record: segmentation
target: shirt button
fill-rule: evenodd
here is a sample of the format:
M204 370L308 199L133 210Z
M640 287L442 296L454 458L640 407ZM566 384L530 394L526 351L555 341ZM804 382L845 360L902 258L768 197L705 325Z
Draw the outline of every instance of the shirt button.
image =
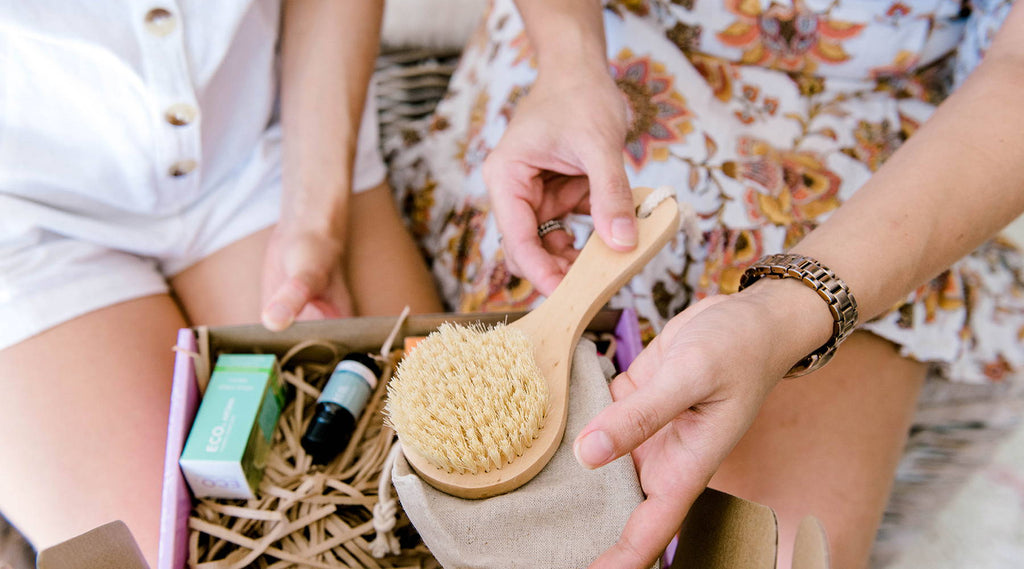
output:
M197 109L191 105L182 103L178 103L168 107L165 113L165 118L170 125L179 126L183 126L191 124L195 119L197 115Z
M197 166L196 160L186 159L174 163L169 169L170 176L177 178L185 176L194 171Z
M145 17L145 24L149 32L157 36L165 36L173 31L176 26L176 19L172 13L166 9L162 8L154 8L147 13Z

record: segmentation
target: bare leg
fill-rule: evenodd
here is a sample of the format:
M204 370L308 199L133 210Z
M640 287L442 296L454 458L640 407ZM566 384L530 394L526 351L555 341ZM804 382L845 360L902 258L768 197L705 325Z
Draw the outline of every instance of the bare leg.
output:
M829 536L833 569L864 569L891 489L893 473L901 455L925 373L925 365L902 358L892 344L868 333L855 333L827 367L806 377L783 381L769 397L752 427L727 459L710 483L713 487L772 507L780 518L779 567L789 568L797 525L804 516L812 514L822 521Z
M125 520L150 563L155 567L160 503L161 475L165 443L175 332L186 323L172 300L167 294L136 299L91 312L6 349L0 351L0 374L3 378L6 405L0 415L0 446L4 451L0 480L0 501L7 515L38 548L42 549L115 519Z
M260 319L261 303L261 280L264 255L272 230L267 228L228 245L189 267L171 279L171 285L191 324L214 326L258 323Z
M188 325L176 302L166 294L124 302L86 314L0 352L0 377L4 378L7 406L0 415L0 448L4 449L4 462L0 472L0 501L6 514L38 548L44 548L115 519L126 521L151 566L156 564L162 472L176 330ZM181 274L180 301L196 320L213 325L258 321L259 309L259 274L268 231L259 232L219 251Z
M398 315L406 304L415 313L436 313L444 311L439 296L431 276L411 236L401 221L389 188L385 184L355 195L351 203L346 274L357 315Z

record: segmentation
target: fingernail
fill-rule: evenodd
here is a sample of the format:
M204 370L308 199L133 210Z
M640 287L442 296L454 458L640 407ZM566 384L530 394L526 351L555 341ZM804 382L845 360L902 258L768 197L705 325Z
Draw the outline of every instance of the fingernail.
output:
M602 431L598 430L590 433L577 441L574 447L574 453L578 462L583 466L589 469L593 469L602 465L609 461L613 456L613 451L612 442L608 435Z
M293 316L290 311L283 304L275 303L266 308L263 313L262 318L264 324L268 329L276 331L282 330L286 328L292 323Z
M614 244L629 247L635 246L637 242L636 225L635 218L629 217L617 217L612 220L611 225L611 238Z

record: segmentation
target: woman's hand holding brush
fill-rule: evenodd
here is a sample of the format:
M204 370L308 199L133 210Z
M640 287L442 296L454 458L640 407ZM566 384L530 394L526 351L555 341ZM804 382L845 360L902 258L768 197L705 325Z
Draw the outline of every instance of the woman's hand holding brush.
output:
M626 110L622 95L608 73L603 56L591 70L574 61L571 69L542 71L538 80L519 104L507 130L484 164L483 174L494 206L492 210L503 235L502 244L510 271L529 280L543 294L550 295L575 259L574 239L567 232L557 231L538 235L538 226L574 213L592 215L596 233L615 251L630 251L637 245L637 231L630 186L623 166L622 151L627 129ZM586 97L574 96L582 92L588 93Z
M577 436L574 447L578 461L593 469L631 452L647 499L633 512L618 542L591 565L591 569L649 568L675 534L692 503L705 488L715 471L752 423L766 396L794 363L829 339L833 318L815 292L797 281L766 279L737 294L707 298L674 317L625 372L619 375L611 385L614 403L597 415ZM794 322L793 314L801 315L800 322ZM786 330L786 337L780 339L779 330Z

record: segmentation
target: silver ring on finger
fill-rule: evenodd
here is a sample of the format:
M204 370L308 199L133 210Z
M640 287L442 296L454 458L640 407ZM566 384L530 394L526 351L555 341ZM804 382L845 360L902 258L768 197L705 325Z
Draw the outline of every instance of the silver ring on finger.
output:
M538 237L542 239L547 235L555 231L561 230L570 233L567 223L562 219L551 219L540 224L537 229Z

